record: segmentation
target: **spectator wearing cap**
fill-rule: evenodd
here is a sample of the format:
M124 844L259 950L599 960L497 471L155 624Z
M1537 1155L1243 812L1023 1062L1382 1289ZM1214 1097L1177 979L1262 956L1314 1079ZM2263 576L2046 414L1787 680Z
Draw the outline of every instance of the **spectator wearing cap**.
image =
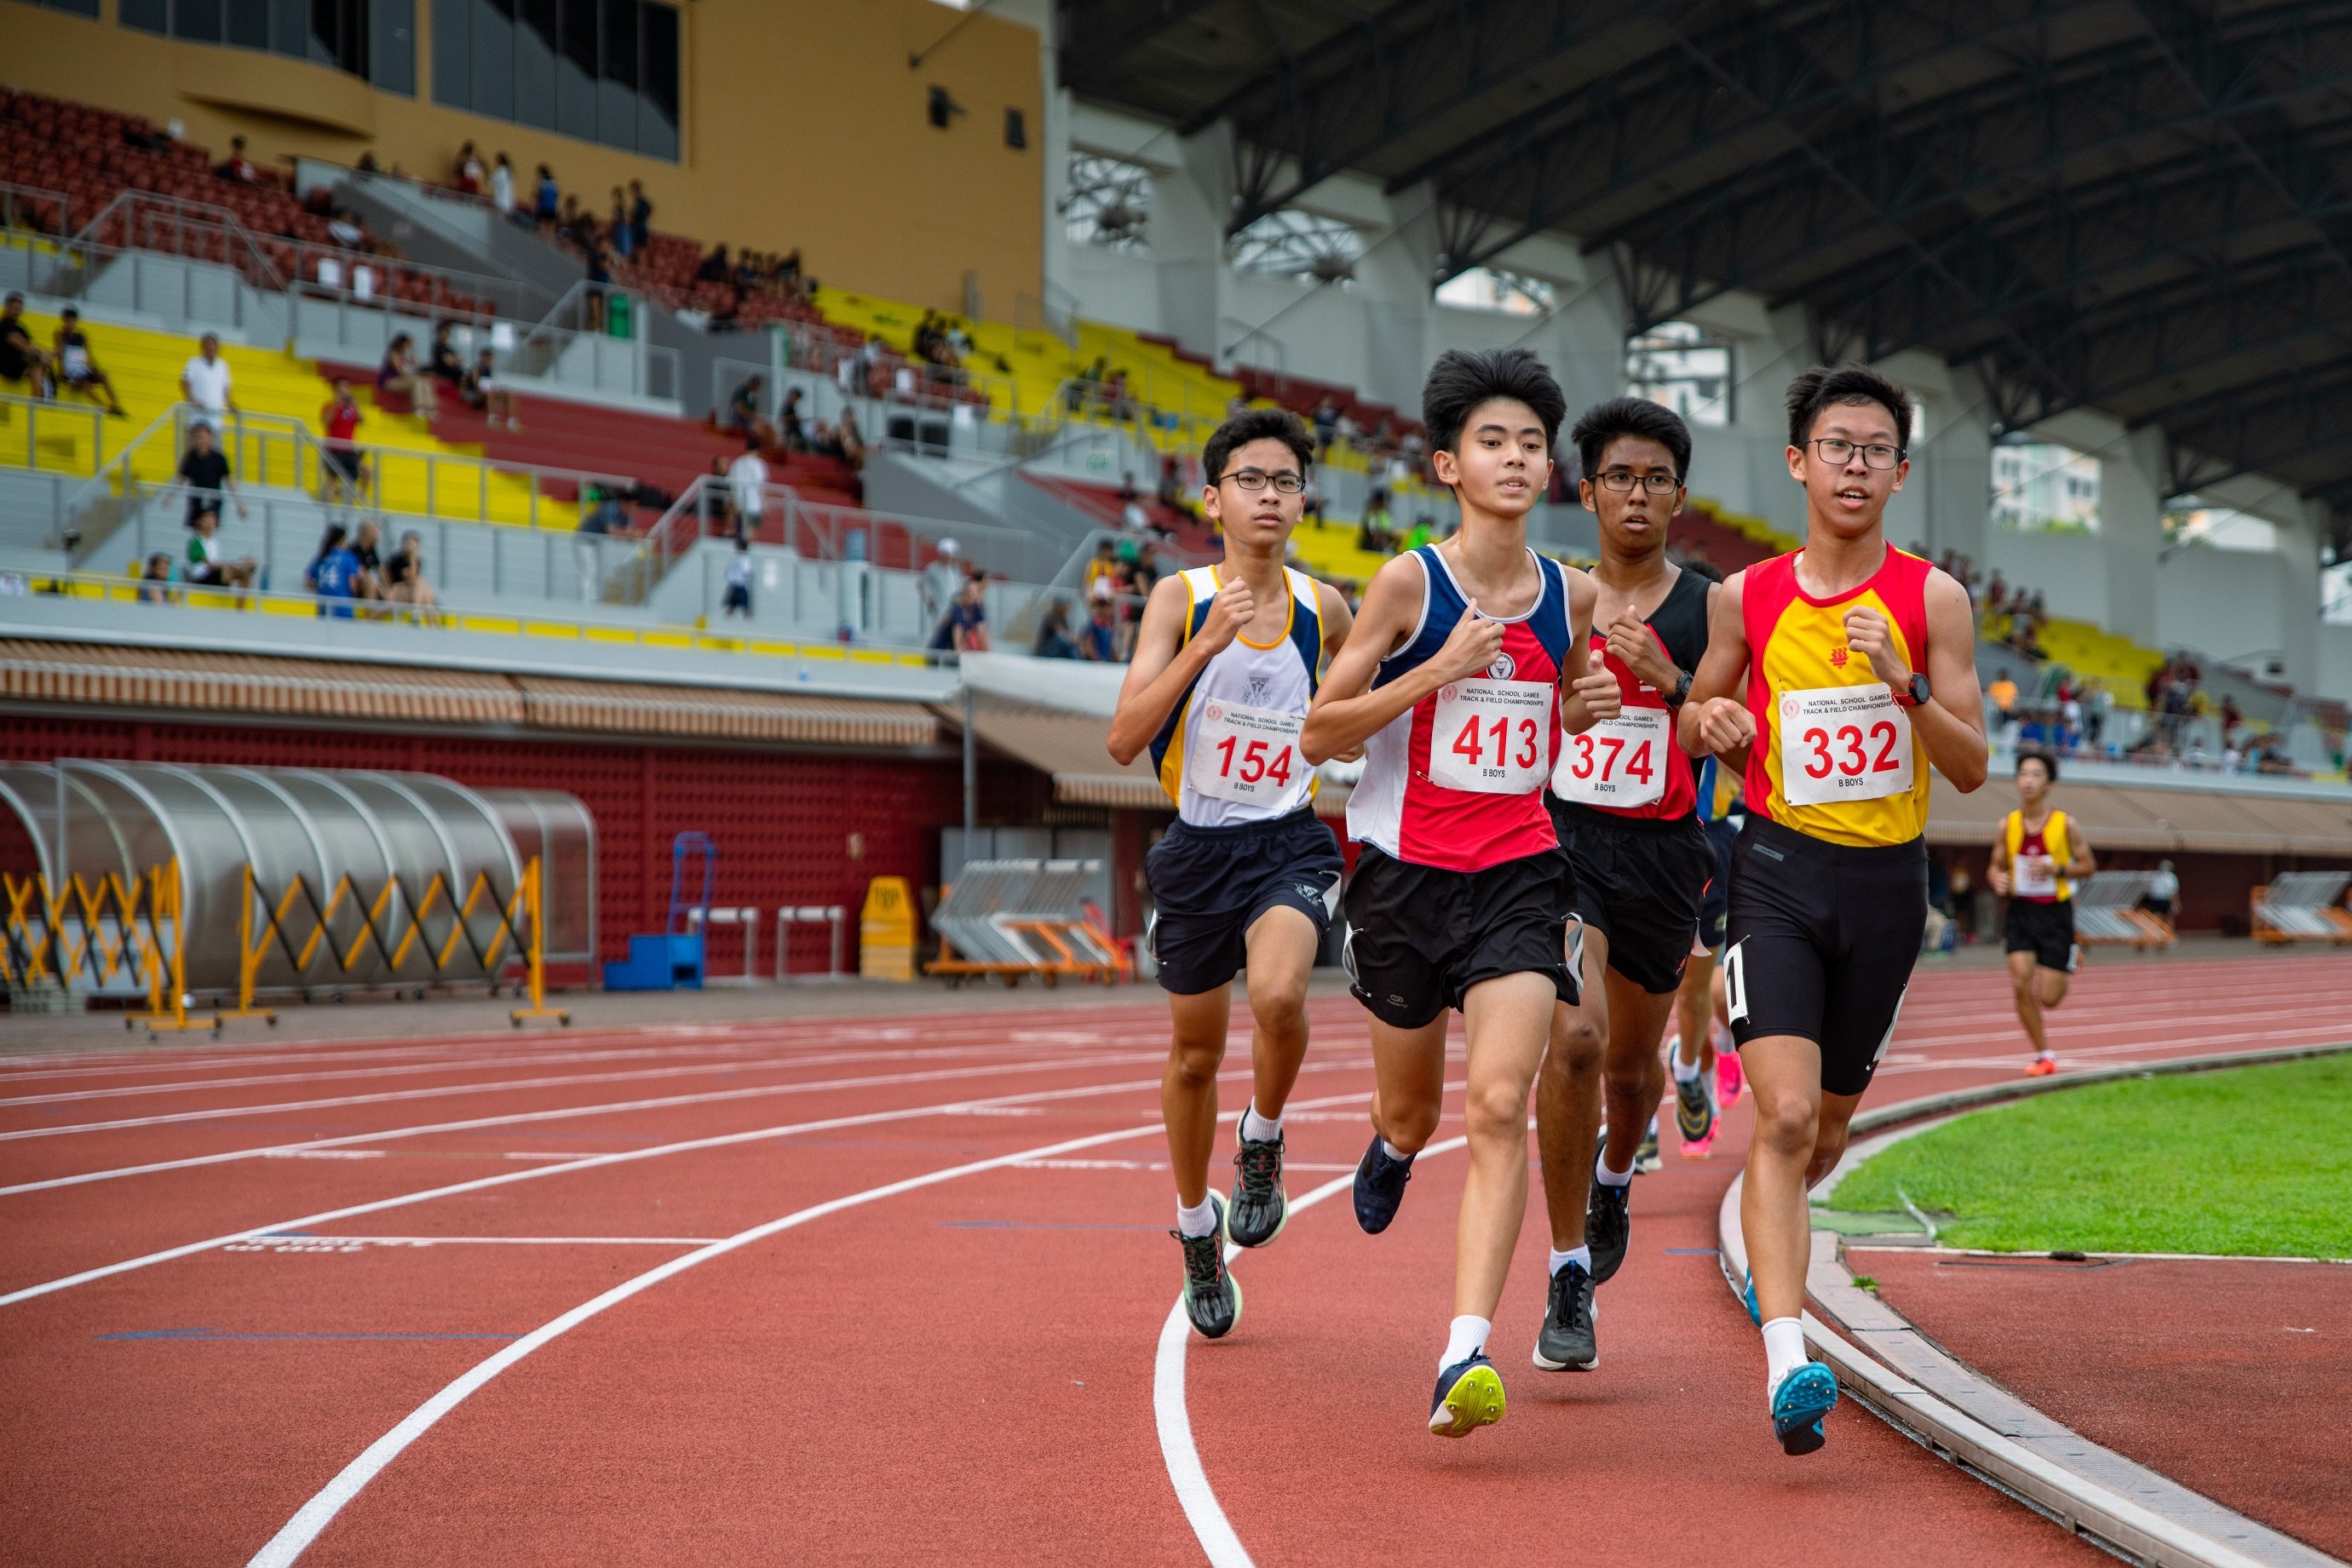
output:
M919 577L919 587L926 625L935 631L943 623L967 574L959 542L954 538L942 538L937 544L932 559L924 566Z
M94 389L104 393L110 413L118 417L127 416L109 376L95 361L77 308L68 306L61 310L53 342L55 372L62 385L87 392Z
M187 360L179 381L182 399L194 406L209 418L234 417L238 413L233 400L231 371L226 361L221 357L218 335L207 331L200 340L198 353Z
M195 529L201 517L208 514L216 524L226 497L234 499L241 519L248 516L247 507L238 491L227 458L217 448L212 424L199 419L190 429L188 449L184 455L166 497L184 485L189 492L185 527Z
M47 354L37 345L23 318L24 296L13 291L5 297L5 307L0 307L0 379L12 383L30 382L30 390L36 397L47 395Z

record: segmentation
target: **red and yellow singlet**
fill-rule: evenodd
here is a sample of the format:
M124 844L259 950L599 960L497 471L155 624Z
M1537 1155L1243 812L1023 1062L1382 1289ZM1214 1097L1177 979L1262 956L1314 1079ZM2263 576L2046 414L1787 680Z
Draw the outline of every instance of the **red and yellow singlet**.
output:
M1926 669L1925 583L1933 566L1923 559L1888 547L1883 565L1864 584L1831 599L1814 599L1798 584L1795 552L1758 564L1745 572L1742 608L1750 660L1747 702L1758 727L1745 779L1748 810L1811 837L1836 844L1863 847L1901 844L1921 837L1927 816L1930 771L1924 747L1914 734L1908 714L1864 655L1848 649L1843 620L1856 606L1876 609L1889 622L1895 651L1915 672Z

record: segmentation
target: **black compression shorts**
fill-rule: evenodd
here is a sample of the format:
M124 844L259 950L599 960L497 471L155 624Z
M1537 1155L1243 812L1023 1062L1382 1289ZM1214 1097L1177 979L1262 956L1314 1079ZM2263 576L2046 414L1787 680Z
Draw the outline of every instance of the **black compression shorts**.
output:
M1742 811L1705 823L1706 831L1716 856L1716 869L1702 902L1698 942L1711 951L1718 951L1725 946L1732 851L1747 818Z
M1318 935L1328 928L1344 865L1333 833L1307 806L1278 819L1206 828L1177 821L1147 855L1145 870L1155 907L1149 937L1161 988L1177 995L1192 995L1223 987L1245 967L1247 929L1268 909L1279 905L1298 909L1315 922Z
M2005 952L2032 952L2039 967L2071 973L2075 968L2074 926L2072 903L2065 900L2041 902L2013 898L2009 901L2005 922Z
M1890 1040L1926 927L1927 862L1922 839L1889 847L1843 847L1811 838L1751 813L1734 852L1724 969L1727 1016L1738 1045L1778 1035L1805 1038L1820 1045L1823 1090L1845 1096L1866 1089Z
M1608 939L1608 967L1653 995L1676 991L1698 928L1705 890L1716 875L1716 854L1696 816L1675 819L1628 819L1561 800L1547 791L1545 797L1571 870L1570 914Z
M1354 995L1381 1020L1401 1029L1416 1029L1461 1006L1468 989L1485 980L1516 973L1540 973L1552 980L1558 998L1574 1006L1580 988L1566 959L1566 935L1572 879L1567 857L1556 849L1474 872L1452 871L1400 861L1367 843L1343 901L1349 927L1345 959Z

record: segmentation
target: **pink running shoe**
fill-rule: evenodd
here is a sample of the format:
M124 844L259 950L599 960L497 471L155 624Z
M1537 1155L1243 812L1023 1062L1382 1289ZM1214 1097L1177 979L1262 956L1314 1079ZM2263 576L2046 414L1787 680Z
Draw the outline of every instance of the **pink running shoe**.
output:
M1743 1092L1744 1078L1739 1057L1735 1050L1725 1050L1718 1052L1716 1064L1719 1107L1727 1111L1738 1103Z
M1711 1156L1712 1146L1717 1135L1717 1126L1711 1125L1708 1134L1704 1139L1681 1142L1680 1152L1682 1157L1688 1159L1705 1159Z

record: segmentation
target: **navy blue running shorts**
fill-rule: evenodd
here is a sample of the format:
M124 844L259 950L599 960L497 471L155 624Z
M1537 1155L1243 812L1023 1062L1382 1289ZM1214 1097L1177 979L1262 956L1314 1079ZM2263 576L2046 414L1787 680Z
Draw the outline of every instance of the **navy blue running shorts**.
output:
M1162 988L1176 995L1193 995L1224 987L1245 967L1247 932L1260 915L1277 905L1298 909L1315 923L1318 940L1334 917L1344 865L1334 834L1307 806L1280 818L1213 828L1176 821L1147 854L1144 873L1155 905L1148 937Z

